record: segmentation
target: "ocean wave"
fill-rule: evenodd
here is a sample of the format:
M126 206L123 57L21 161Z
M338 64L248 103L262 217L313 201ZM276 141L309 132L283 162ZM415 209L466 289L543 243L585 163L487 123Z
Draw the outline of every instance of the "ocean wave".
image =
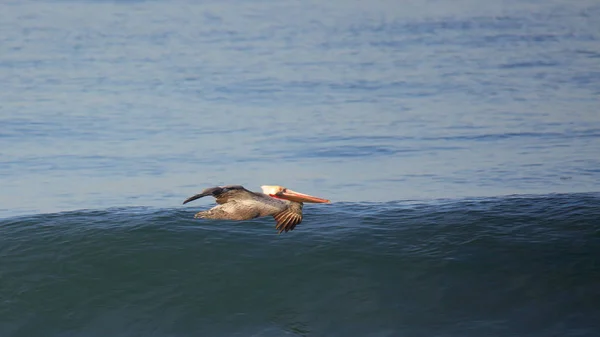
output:
M521 334L542 336L551 331L569 335L577 326L586 336L598 331L597 314L600 244L600 197L597 193L484 199L440 200L428 202L342 203L324 207L306 207L305 221L292 232L277 235L271 218L240 222L193 220L194 209L118 208L33 215L0 220L0 336L32 336L43 330L46 336L85 336L105 334L122 335L188 336L200 333L213 336L344 335L394 336L429 331L448 336Z

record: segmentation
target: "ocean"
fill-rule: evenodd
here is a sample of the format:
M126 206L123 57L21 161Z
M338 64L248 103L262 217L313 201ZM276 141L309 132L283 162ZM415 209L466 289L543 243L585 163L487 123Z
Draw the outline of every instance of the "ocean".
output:
M210 336L600 336L600 23L600 4L594 1L369 1L104 1L66 0L62 1L5 1L0 4L0 331L0 337L150 336L165 337ZM194 219L193 214L215 204L209 197L182 206L182 201L207 187L238 183L254 191L262 185L277 185L331 200L332 204L305 204L303 221L292 232L277 234L272 217L238 222Z

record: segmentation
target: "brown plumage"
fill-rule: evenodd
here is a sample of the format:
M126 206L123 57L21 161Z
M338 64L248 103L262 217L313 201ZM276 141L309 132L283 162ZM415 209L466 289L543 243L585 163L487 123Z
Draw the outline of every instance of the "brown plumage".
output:
M207 196L214 196L218 205L208 210L199 212L195 214L194 218L201 218L235 220L246 220L266 216L273 216L276 221L276 228L279 233L293 230L295 226L302 222L303 217L302 212L303 202L316 203L329 203L329 200L319 198L296 192L280 186L262 186L263 193L250 191L239 185L227 185L208 188L201 192L185 200L182 204Z

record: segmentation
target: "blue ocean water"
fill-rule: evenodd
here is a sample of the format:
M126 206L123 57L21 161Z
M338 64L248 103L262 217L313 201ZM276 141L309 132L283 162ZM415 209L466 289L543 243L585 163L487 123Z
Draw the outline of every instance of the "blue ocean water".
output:
M600 212L600 5L595 1L370 1L100 1L59 1L0 2L0 327L0 336L270 336L293 335L320 336L504 336L597 336ZM241 223L196 221L191 216L213 200L182 206L181 201L207 186L238 183L256 191L263 184L275 184L333 200L333 204L305 206L305 221L292 232L277 236L270 218Z
M295 2L95 1L3 2L0 17L1 31L0 86L1 210L3 216L115 206L175 206L181 198L207 185L236 183L257 189L261 184L278 184L343 201L380 201L537 193L599 191L600 115L597 108L600 90L599 7L594 1L573 3L564 1L505 1L494 4L466 1L345 3Z

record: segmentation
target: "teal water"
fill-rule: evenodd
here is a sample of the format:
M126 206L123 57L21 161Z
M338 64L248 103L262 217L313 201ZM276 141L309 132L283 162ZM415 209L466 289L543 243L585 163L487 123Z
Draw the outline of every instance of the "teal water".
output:
M305 221L292 232L277 236L272 220L255 220L246 222L200 221L192 219L193 209L118 208L26 216L1 220L0 255L0 336L302 336L549 336L596 336L600 330L598 322L600 291L597 280L600 276L600 197L597 193L501 198L468 199L425 203L345 203L306 208Z
M594 1L405 1L344 2L290 1L4 1L0 9L0 337L9 336L510 336L597 336L598 289L600 159L600 43L600 6ZM181 201L204 188L223 184L241 184L254 191L264 184L275 184L333 200L332 205L306 205L304 222L292 232L277 236L271 218L238 223L193 220L193 213L210 206L212 199L182 207Z

